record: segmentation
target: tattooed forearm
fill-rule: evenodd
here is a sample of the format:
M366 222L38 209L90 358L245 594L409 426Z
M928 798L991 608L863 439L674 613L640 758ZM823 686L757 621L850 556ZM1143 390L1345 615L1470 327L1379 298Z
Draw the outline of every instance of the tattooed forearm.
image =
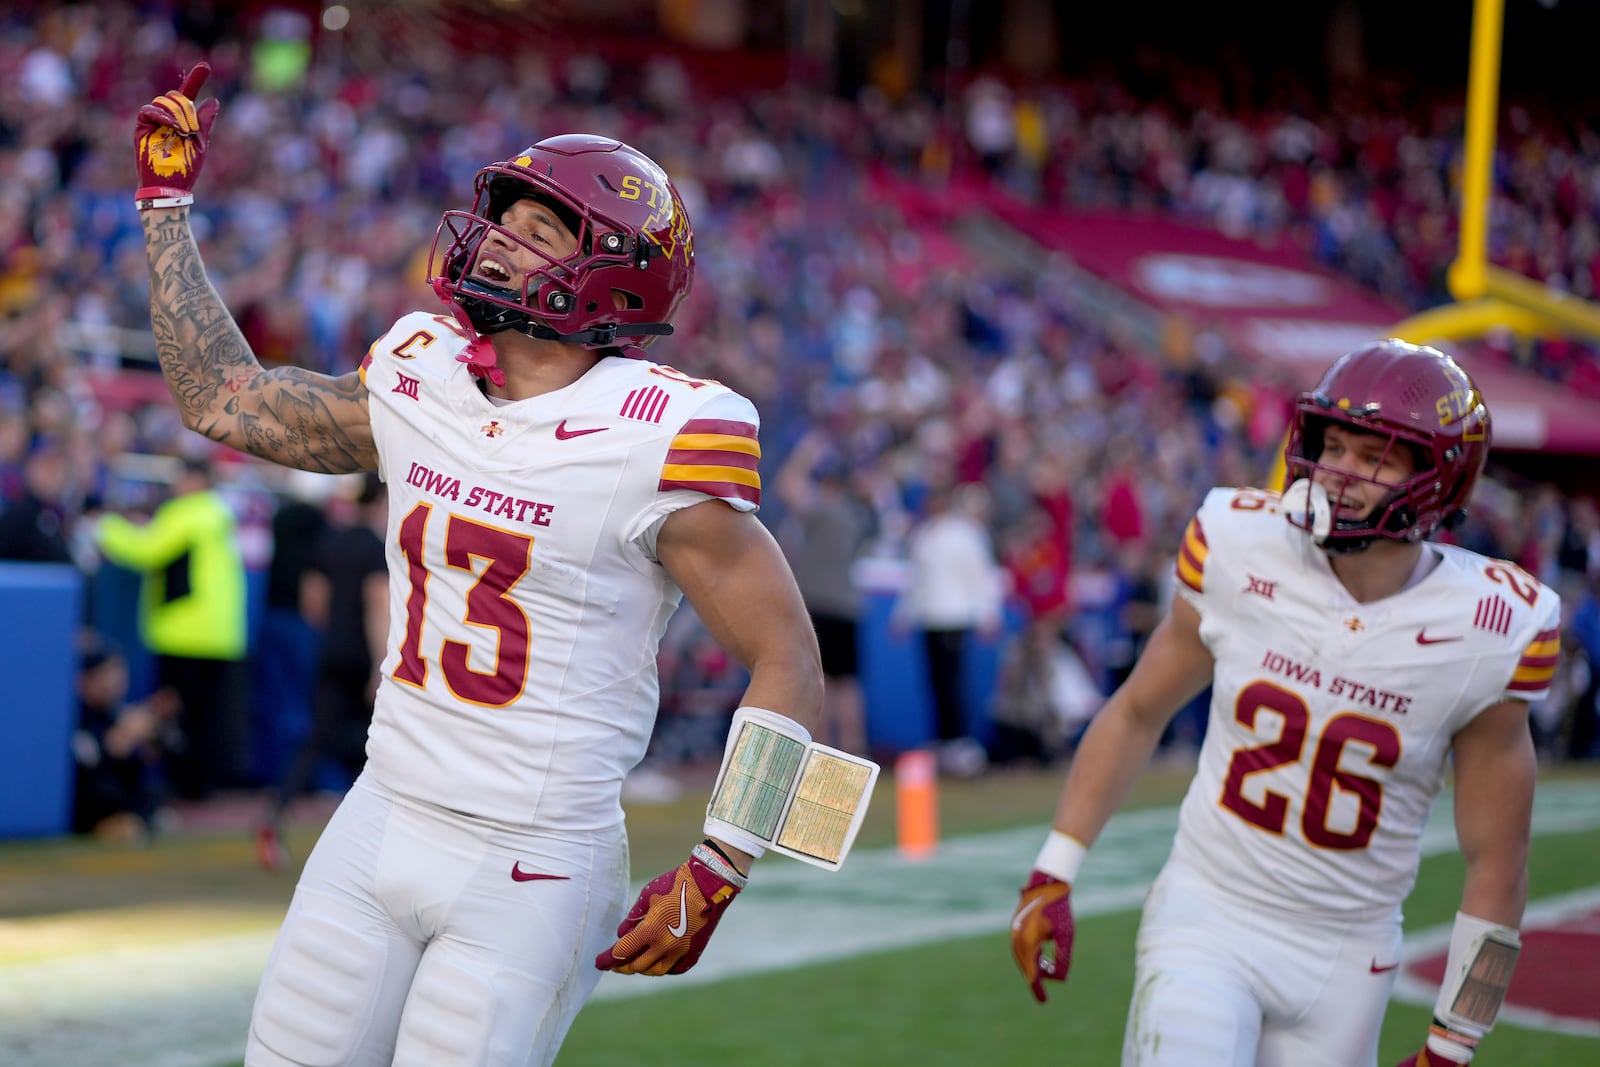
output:
M160 364L185 425L219 442L285 465L318 471L345 472L373 469L376 453L369 426L366 389L355 374L338 379L293 367L263 369L206 274L190 229L187 208L143 212L150 278L152 330Z
M215 405L192 427L208 437L243 451L292 467L325 473L348 473L375 469L376 454L365 416L367 391L356 374L333 378L294 367L278 367L222 382L220 406ZM358 425L348 428L334 413L340 407L362 411Z
M365 389L357 376L335 379L294 368L279 368L261 375L247 387L244 396L228 401L228 407L246 408L249 392L265 392L265 387L271 385L271 399L263 397L257 409L263 414L241 414L240 422L245 438L245 450L259 455L270 454L291 466L331 473L347 473L369 469L374 465L364 457L371 452L370 444L364 452L361 444L339 426L330 409L336 404L365 403Z
M184 421L192 427L216 405L221 382L249 367L259 372L259 364L207 278L189 228L187 208L148 212L142 213L149 262L152 328L157 343L159 360Z

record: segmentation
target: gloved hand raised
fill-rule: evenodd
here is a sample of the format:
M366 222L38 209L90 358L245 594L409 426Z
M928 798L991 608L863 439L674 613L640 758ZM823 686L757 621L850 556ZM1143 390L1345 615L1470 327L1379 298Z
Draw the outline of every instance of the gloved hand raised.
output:
M674 870L658 876L645 886L637 901L618 928L618 942L595 958L595 967L620 973L657 975L685 973L697 962L724 911L748 881L708 842L695 846L690 858Z
M186 73L179 88L157 97L138 111L135 135L136 156L140 185L135 195L139 209L182 206L193 202L193 187L203 165L212 127L221 105L213 98L197 108L193 101L211 72L208 64L200 61Z

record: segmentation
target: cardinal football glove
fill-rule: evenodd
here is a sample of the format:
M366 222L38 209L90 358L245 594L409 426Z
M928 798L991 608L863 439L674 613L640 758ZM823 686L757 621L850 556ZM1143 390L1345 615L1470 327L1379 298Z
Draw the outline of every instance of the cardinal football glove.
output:
M1070 884L1036 869L1021 892L1020 901L1011 921L1012 952L1035 998L1042 1003L1046 1000L1043 980L1064 981L1068 973L1075 925L1070 905Z
M136 158L140 186L135 195L137 204L141 209L182 206L193 202L193 187L203 165L211 133L220 105L214 97L197 108L193 99L199 92L211 72L208 64L200 61L186 73L179 89L162 94L138 111L135 134Z
M627 974L665 975L685 973L698 961L721 916L748 880L708 842L695 846L690 858L676 869L660 875L646 885L629 913L618 927L618 942L595 958L596 968Z

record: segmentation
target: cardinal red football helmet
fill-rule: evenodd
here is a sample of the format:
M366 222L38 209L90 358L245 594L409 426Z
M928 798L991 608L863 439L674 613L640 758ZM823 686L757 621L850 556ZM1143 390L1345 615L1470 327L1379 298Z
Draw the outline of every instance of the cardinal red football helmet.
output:
M692 228L681 198L665 172L646 155L619 141L585 134L570 134L543 139L512 159L488 165L477 174L472 211L446 211L436 234L429 262L430 282L441 297L460 305L480 334L516 329L534 336L599 348L622 344L647 344L654 336L672 333L670 321L692 285L695 267ZM577 237L577 251L559 260L499 226L504 210L525 197L547 204ZM491 227L544 262L511 287L494 284L471 272L479 249Z
M1490 412L1469 376L1452 358L1439 350L1390 338L1370 342L1338 359L1314 388L1298 397L1285 456L1289 480L1310 479L1321 469L1336 477L1382 484L1389 493L1361 520L1334 519L1323 543L1332 552L1361 551L1379 537L1405 541L1420 541L1441 527L1452 528L1461 518L1491 445ZM1397 486L1320 465L1324 430L1331 422L1388 438L1388 448L1409 447L1415 459L1415 474ZM1290 521L1310 530L1312 516L1290 514Z

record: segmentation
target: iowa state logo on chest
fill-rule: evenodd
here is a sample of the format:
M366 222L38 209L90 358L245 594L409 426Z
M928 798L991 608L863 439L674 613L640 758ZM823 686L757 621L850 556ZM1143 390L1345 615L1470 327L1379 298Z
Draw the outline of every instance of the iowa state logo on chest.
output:
M1303 663L1287 655L1267 649L1259 666L1262 670L1291 680L1300 685L1323 691L1358 708L1366 708L1397 715L1407 715L1414 700L1413 695L1394 692L1386 688L1340 674L1330 676L1325 680L1320 668Z
M404 478L405 483L427 495L456 504L461 508L476 510L488 515L514 522L544 527L552 526L552 516L556 508L554 504L538 501L463 479L460 475L447 471L434 469L420 463L412 462Z

